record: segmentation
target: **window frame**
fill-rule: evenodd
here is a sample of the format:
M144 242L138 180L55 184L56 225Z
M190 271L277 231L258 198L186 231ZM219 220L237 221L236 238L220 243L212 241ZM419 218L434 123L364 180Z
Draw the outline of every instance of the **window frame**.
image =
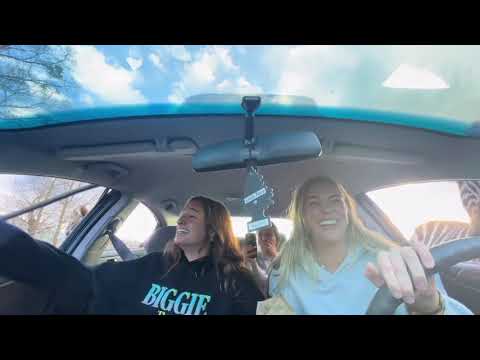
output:
M375 223L375 224L378 229L372 229L375 231L380 232L396 243L404 246L410 244L403 234L396 226L385 212L365 193L362 193L357 195L355 199L359 209L365 213L359 215L364 223L368 223L369 220ZM369 219L364 219L366 215Z
M416 185L438 183L453 183L458 181L467 180L480 181L480 178L465 178L467 179L459 178L443 178L439 179L425 179L411 182L397 183L389 185L385 185L368 191L359 195L362 200L362 202L371 205L375 212L378 213L380 218L384 218L384 226L394 232L396 232L405 240L405 244L408 245L410 244L410 239L406 238L402 231L394 223L395 219L390 218L390 216L383 210L380 207L373 199L369 197L367 193L376 191L381 190L387 190L391 188L402 187L400 186ZM441 219L438 221L460 221L455 219ZM417 227L423 224L420 220ZM434 220L428 220L431 221L436 221Z
M159 220L158 213L144 202L130 195L124 194L115 190L120 196L117 202L110 209L106 211L104 215L96 220L96 223L92 225L92 231L85 235L86 239L84 237L78 247L73 254L85 264L86 264L89 255L96 244L103 239L106 240L104 247L100 254L90 266L96 266L102 264L97 260L101 259L106 247L111 242L109 238L105 238L105 228L116 219L130 206L136 203L131 212L127 215L123 221L126 221L140 204L146 207L155 218L156 224L154 231L161 227L165 220L162 216ZM102 223L100 225L96 226L98 223Z
M71 241L75 233L77 233L80 226L97 206L104 196L105 196L109 189L101 185L86 182L75 179L70 179L56 176L32 174L12 173L0 173L0 176L4 175L11 176L25 176L50 179L55 179L80 182L84 184L82 187L69 191L45 200L31 206L5 214L5 215L0 216L0 220L7 221L32 212L52 205L60 201L97 188L105 188L104 192L100 195L95 204L86 216L75 227L72 232L65 237L58 247L58 249L68 253L67 250Z

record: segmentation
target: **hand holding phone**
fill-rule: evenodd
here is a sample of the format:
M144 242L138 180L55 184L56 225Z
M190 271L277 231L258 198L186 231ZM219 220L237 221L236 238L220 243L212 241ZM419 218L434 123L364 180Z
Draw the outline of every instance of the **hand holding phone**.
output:
M255 233L249 233L245 235L246 251L246 255L248 258L255 259L257 256L257 244L256 237Z

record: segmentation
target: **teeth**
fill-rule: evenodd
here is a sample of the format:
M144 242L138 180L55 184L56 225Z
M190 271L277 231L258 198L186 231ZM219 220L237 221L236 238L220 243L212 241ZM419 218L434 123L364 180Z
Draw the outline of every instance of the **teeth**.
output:
M320 225L334 225L338 222L335 220L325 220L321 222Z
M186 230L185 230L180 229L176 231L179 233L185 234L189 232Z

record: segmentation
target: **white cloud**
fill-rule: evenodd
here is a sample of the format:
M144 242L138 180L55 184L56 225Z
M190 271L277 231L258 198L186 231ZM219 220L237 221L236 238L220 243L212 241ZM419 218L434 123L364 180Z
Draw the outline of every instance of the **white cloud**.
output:
M68 102L69 100L69 98L67 96L56 91L52 91L50 94L50 98L57 101L62 102Z
M180 61L187 62L191 61L192 57L189 51L182 45L169 45L171 46L166 46L166 49L169 54L176 59Z
M197 53L193 62L187 63L184 66L180 81L176 82L173 86L172 92L169 97L170 101L180 102L188 96L206 92L211 92L217 90L223 91L230 87L239 88L248 90L255 87L243 79L239 79L235 85L226 81L220 82L217 86L213 85L218 78L232 77L239 76L239 72L240 68L235 64L228 48L220 46L209 46L204 48Z
M217 65L217 59L206 54L202 59L191 64L187 65L185 72L184 78L184 82L188 84L196 85L200 86L205 85L211 83L215 80L215 73Z
M160 57L158 54L154 53L150 53L149 56L150 61L152 62L155 67L162 71L166 71L165 67L161 61Z
M281 74L278 81L275 93L283 95L301 95L310 97L317 101L318 104L325 105L337 105L340 103L342 94L337 90L345 81L345 74L354 71L357 65L357 57L344 48L326 45L319 46L310 46L276 47L268 51L267 58L270 70Z
M220 64L228 70L238 70L239 68L238 66L234 64L233 60L230 54L230 49L225 47L218 46L214 46L213 49L213 56L214 56L218 57Z
M221 91L225 91L227 89L231 88L233 85L231 81L227 79L224 80L216 86L217 90Z
M42 89L41 86L35 83L31 82L28 83L28 84L33 95L39 97L43 95L50 99L58 102L61 103L69 102L70 100L67 96L59 92L55 89L51 88L46 90Z
M65 103L70 102L70 100L66 95L61 93L53 89L47 92L47 96L51 99L56 101L60 103Z
M240 77L237 81L237 88L236 92L243 93L259 93L263 92L262 88L253 84L248 81L243 77Z
M175 104L179 104L183 102L186 99L182 96L177 94L172 94L168 96L168 101Z
M11 112L15 117L32 117L40 114L45 111L41 110L43 109L29 109L15 108L17 109L12 109Z
M94 101L92 96L88 94L83 94L81 97L81 101L86 104L89 105L93 105Z
M104 54L93 46L72 46L75 58L75 63L72 70L72 75L75 80L87 90L101 98L102 100L113 103L143 103L147 101L139 89L134 88L133 84L136 79L136 72L130 71L119 65L112 65L107 62Z
M204 49L198 55L195 61L185 65L183 79L186 86L202 86L207 85L215 81L216 77L219 72L229 72L238 70L238 66L233 63L229 49L217 46L212 47L208 47Z
M142 67L143 63L143 59L141 58L126 57L128 58L126 60L130 67L133 71L136 71Z
M394 88L413 89L422 89L426 90L431 89L446 89L450 87L442 78L430 71L405 64L401 64L388 78L382 85L386 87Z
M263 92L262 88L258 86L251 84L245 77L241 76L235 80L237 81L232 81L228 79L224 80L216 86L217 90L225 93L250 94L258 94Z

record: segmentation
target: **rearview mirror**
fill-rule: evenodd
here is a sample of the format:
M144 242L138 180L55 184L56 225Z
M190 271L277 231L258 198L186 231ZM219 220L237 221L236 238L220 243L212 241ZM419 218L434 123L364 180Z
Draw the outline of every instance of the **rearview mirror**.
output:
M254 139L254 148L251 152L243 139L232 140L217 144L210 145L201 149L193 156L192 163L193 169L198 172L202 172L223 170L245 168L247 160L253 159L258 166L289 162L304 160L319 157L322 152L321 143L317 136L314 132L288 132L262 136L256 136Z

